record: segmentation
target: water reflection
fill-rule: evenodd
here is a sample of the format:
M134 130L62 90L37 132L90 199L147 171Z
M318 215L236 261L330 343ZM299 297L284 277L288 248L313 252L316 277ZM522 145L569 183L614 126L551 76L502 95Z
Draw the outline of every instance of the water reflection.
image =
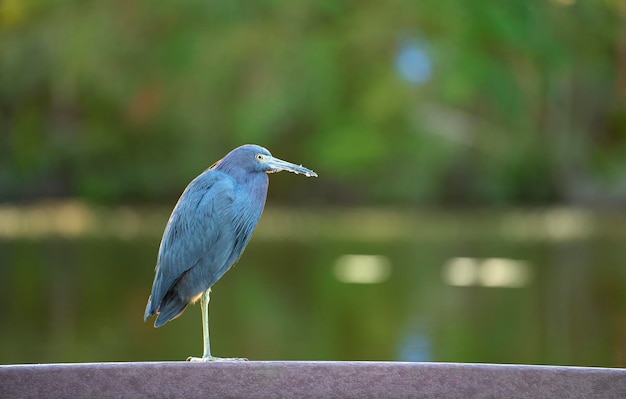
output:
M334 274L339 281L344 283L373 284L381 283L387 280L391 272L391 265L389 259L382 255L364 255L342 255L336 260L334 268Z
M502 258L494 258L480 259L464 257L451 258L444 266L442 275L445 282L450 285L457 286L475 286L494 287L517 288L523 287L529 284L531 275L530 265L525 261Z
M623 215L595 215L585 211L542 211L505 213L461 214L365 209L350 211L326 210L314 213L268 208L242 260L215 287L211 305L212 336L216 355L263 359L453 361L624 366L626 359L626 254L624 247ZM150 287L158 244L169 209L94 208L67 210L68 227L50 207L0 209L0 301L3 305L3 316L0 320L0 363L94 361L181 360L201 351L200 311L192 305L177 321L157 330L141 319ZM551 226L559 220L569 220L572 232ZM368 280L377 284L347 284L342 281ZM515 287L515 289L485 289L484 287Z
M432 351L432 340L427 331L419 331L408 334L403 337L398 357L398 361L415 362L428 362L433 360Z

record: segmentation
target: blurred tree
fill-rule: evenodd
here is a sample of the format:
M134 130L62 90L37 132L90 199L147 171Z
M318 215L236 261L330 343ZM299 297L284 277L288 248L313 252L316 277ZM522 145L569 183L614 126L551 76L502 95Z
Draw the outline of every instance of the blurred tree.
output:
M0 200L15 200L53 196L78 196L97 202L156 201L174 198L188 180L232 147L253 141L288 159L299 160L320 172L318 201L325 203L523 203L622 201L626 200L626 167L623 161L626 148L626 7L618 0L593 1L555 0L524 2L395 0L384 4L327 1L307 2L258 1L250 4L191 0L156 4L143 0L119 2L5 0L0 7ZM305 193L277 185L276 191L282 198L305 200Z

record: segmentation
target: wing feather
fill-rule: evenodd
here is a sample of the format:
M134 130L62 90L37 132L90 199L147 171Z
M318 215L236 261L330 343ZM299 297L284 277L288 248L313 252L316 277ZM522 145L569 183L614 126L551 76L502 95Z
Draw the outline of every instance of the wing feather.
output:
M230 176L214 170L207 170L188 185L176 205L166 226L159 250L153 287L146 311L145 318L158 312L165 306L168 300L177 300L181 309L162 323L179 315L187 304L214 284L230 266L226 264L231 257L235 246L233 222L233 204L235 196L236 183Z

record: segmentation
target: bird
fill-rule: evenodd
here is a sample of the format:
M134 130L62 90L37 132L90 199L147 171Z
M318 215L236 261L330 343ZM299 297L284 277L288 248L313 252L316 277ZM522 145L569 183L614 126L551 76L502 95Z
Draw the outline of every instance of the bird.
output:
M189 304L200 300L203 329L203 357L188 357L188 361L201 362L238 360L246 360L237 358L220 358L212 356L210 347L208 307L212 287L240 258L250 239L260 219L265 205L269 181L268 174L283 171L287 171L311 177L317 177L316 173L304 167L273 157L267 149L258 145L248 144L234 149L190 182L178 200L168 220L159 247L153 284L144 315L144 321L156 314L154 326L159 327L181 315Z

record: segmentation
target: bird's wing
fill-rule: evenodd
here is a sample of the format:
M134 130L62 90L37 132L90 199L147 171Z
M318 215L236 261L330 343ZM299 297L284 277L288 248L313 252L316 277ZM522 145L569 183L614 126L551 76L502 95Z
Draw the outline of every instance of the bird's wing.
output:
M146 317L156 312L167 293L192 269L203 269L194 271L194 278L189 278L184 289L197 295L210 287L223 274L222 269L231 265L224 266L233 251L234 241L232 225L232 205L234 200L235 184L234 180L223 173L213 170L208 170L191 182L182 194L171 215L163 235L159 251L155 278L150 301L146 313ZM192 297L180 299L192 300ZM196 268L200 263L202 268Z

